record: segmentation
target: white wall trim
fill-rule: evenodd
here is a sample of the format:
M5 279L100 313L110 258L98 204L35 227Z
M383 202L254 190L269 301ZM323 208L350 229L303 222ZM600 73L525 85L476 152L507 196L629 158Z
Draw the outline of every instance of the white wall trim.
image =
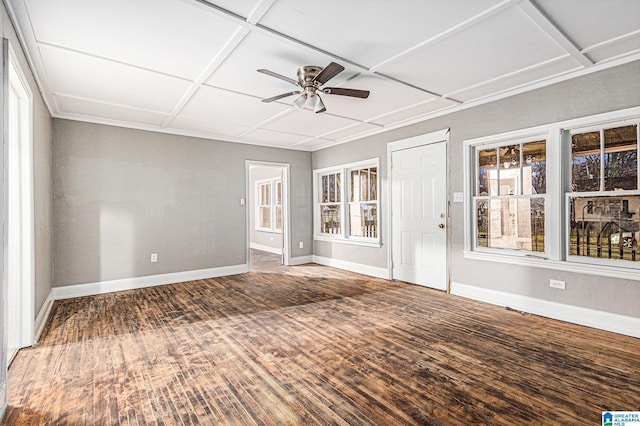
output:
M289 266L296 266L305 264L312 263L314 262L313 257L312 255L308 255L304 256L292 257L290 260Z
M249 271L249 264L240 264L229 266L180 272L128 278L90 283L65 286L52 288L53 295L53 299L57 300L128 290L183 282L245 273Z
M281 248L272 247L252 242L250 244L250 248L275 254L282 255L283 251Z
M34 326L35 332L33 339L33 343L34 345L38 343L52 309L54 300L54 292L52 288L44 302L36 317Z
M313 262L321 265L328 266L353 272L371 276L377 278L388 279L389 275L389 272L387 268L382 268L351 262L319 256L313 255Z
M516 310L538 315L567 322L613 332L634 337L640 338L640 318L633 317L548 301L540 299L473 286L455 282L451 282L451 294L500 306L510 307Z

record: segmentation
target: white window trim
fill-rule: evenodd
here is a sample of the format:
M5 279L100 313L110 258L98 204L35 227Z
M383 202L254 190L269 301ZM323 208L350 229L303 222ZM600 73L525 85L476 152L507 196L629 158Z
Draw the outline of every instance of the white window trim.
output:
M562 135L566 130L575 131L592 128L606 127L610 124L617 124L638 119L640 115L640 106L626 109L610 112L509 132L467 140L463 141L464 227L464 257L469 259L495 262L617 278L640 281L640 275L637 268L623 265L606 265L596 264L585 258L581 263L574 256L568 257L568 245L565 234L568 214L565 207L565 192L564 188L567 178L566 168L563 164L567 157L566 147L562 147ZM508 141L534 137L545 135L547 142L547 209L545 221L545 234L551 236L551 241L545 240L545 254L538 254L534 252L524 252L499 250L479 250L474 247L474 235L475 219L473 202L476 175L474 149L479 146L488 147Z
M381 203L380 199L381 191L380 166L380 159L377 157L366 160L317 169L313 170L313 212L314 240L319 241L325 241L362 246L377 247L381 246ZM377 237L372 238L366 237L349 236L348 210L349 202L348 200L351 177L349 171L352 169L369 168L376 167L378 171L377 190L377 200L378 210L376 220ZM337 234L325 234L320 232L320 225L319 221L320 207L319 177L327 174L340 173L342 177L341 193L340 197L341 215L341 232Z
M282 229L275 229L276 219L276 185L279 181L282 185L282 180L279 176L274 178L270 178L258 180L255 181L255 209L254 228L256 231L280 234L282 233ZM260 187L265 184L270 184L270 206L271 226L270 228L262 227L260 225L260 210L261 206L260 201L261 194ZM282 204L280 204L280 205L282 209Z

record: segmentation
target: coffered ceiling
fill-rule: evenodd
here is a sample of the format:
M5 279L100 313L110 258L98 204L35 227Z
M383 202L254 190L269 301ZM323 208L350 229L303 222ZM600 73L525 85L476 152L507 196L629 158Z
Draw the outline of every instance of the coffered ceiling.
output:
M341 143L640 58L640 0L622 0L209 0L6 0L7 5L52 116L223 140L304 150L314 150ZM265 104L261 99L296 90L296 85L255 71L263 68L294 79L300 65L325 66L333 60L346 68L325 85L370 90L368 100L322 93L327 111L319 114L293 106L296 95Z

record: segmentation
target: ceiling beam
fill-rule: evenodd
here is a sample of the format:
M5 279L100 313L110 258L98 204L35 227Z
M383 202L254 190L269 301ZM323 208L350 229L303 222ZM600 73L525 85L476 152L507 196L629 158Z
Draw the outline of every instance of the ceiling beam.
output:
M529 0L523 0L518 3L518 7L526 14L547 34L585 68L591 67L595 64L584 54L580 50L560 29L560 28L551 21L533 1Z

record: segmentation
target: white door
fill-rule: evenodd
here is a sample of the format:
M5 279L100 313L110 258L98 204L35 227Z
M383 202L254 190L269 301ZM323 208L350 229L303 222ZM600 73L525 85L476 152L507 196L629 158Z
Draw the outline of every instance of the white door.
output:
M393 279L404 281L443 290L447 290L447 248L446 215L447 211L446 188L446 141L393 152L392 157L392 274Z

